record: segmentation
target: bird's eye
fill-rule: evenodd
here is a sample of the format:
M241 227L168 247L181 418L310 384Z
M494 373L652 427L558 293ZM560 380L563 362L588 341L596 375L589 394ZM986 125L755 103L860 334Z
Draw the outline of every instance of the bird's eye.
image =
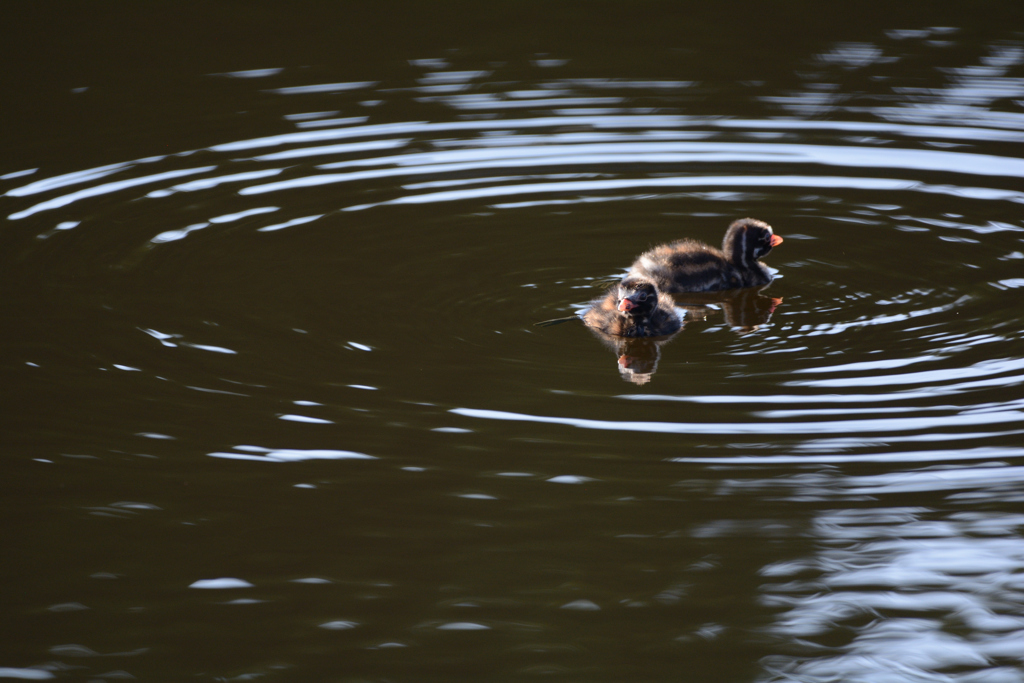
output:
M647 299L647 295L645 292L641 291L636 293L636 298L637 300L642 302L646 300Z

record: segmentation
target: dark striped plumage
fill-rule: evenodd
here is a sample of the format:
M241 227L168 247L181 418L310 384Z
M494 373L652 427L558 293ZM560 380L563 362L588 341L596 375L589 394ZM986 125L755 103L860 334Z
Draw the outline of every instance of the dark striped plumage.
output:
M654 284L644 278L628 277L609 289L606 295L595 300L583 316L584 323L599 332L609 335L625 337L647 337L668 335L680 330L681 323L670 297L660 296Z
M649 279L663 293L706 292L768 285L772 280L772 273L759 260L784 240L773 233L771 226L757 219L743 218L732 223L726 233L721 250L693 239L684 239L658 246L644 253L634 263L628 275Z

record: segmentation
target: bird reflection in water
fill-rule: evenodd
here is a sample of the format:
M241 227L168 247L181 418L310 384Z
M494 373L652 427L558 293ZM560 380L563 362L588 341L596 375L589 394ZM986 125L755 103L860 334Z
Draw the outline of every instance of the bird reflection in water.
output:
M674 338L675 334L662 337L623 337L606 334L595 329L591 328L596 337L617 356L617 367L623 379L638 385L646 384L651 381L653 375L657 370L658 363L661 357L661 347Z
M758 287L739 290L729 290L720 292L676 294L671 297L676 303L675 307L681 319L680 330L689 325L702 322L712 322L720 315L724 315L725 323L739 334L749 334L770 321L772 314L782 302L782 298L763 295ZM616 355L618 369L623 379L638 385L648 384L657 370L664 346L678 336L678 331L664 336L640 337L628 337L609 334L588 324L595 336ZM586 315L593 309L589 309L580 316L587 323ZM662 293L661 299L671 298Z
M773 297L761 294L761 288L749 288L738 290L728 290L711 293L689 293L672 295L678 306L685 311L685 322L707 320L721 310L724 314L726 324L741 334L752 332L768 322L776 309L784 301L779 297Z

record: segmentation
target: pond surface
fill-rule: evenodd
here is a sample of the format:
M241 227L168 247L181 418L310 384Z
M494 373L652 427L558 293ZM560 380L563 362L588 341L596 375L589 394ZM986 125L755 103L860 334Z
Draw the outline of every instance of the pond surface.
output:
M0 679L272 680L931 681L1024 682L1024 23L1016 1L975 8L936 2L924 15L863 2L824 18L803 2L768 14L751 4L684 12L670 4L368 6L74 5L4 10L5 104L0 110L0 317L3 396L0 507L4 536ZM767 289L701 299L676 297L685 325L674 337L624 346L597 338L575 318L649 246L688 236L716 245L734 218L765 219L785 241L765 259L777 276Z

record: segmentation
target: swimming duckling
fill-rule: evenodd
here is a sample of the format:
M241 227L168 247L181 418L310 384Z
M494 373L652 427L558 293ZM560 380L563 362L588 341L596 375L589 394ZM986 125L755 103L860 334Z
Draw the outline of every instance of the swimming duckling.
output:
M586 325L605 334L624 337L647 337L668 335L680 330L681 323L670 297L660 296L654 284L647 279L636 277L627 277L609 289L606 295L593 301L590 309L582 316Z
M721 250L693 239L684 239L658 246L644 253L634 262L628 276L645 278L653 282L661 292L670 293L718 291L728 289L765 286L774 279L767 266L758 260L768 254L772 248L782 243L784 238L774 234L771 225L753 218L743 218L732 223L726 232Z

